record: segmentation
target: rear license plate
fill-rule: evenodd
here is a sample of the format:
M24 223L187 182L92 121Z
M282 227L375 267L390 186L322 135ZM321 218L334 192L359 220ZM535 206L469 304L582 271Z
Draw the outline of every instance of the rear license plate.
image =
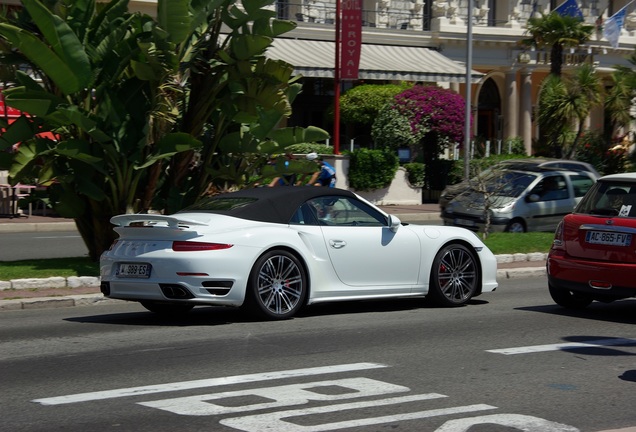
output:
M591 231L586 232L586 242L592 244L596 244L616 246L629 246L631 242L632 236L631 234L619 233L613 232Z
M117 277L128 278L150 278L151 266L149 263L119 263L118 268L116 274Z
M475 224L475 222L471 220L461 219L457 218L454 222L456 226L457 225L468 226L473 227Z

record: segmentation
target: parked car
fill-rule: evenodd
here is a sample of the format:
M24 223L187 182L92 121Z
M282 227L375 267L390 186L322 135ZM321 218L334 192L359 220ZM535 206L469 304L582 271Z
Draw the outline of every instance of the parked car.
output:
M518 159L511 159L502 161L490 168L483 171L480 176L488 175L494 169L512 169L521 170L536 169L537 167L552 168L557 168L577 172L582 171L591 173L595 179L599 179L600 175L591 164L585 162L573 160L542 158L522 158ZM442 191L439 199L440 211L443 212L449 202L458 195L470 188L470 181L464 181L451 185L449 185ZM471 181L474 183L478 180L474 177Z
M548 287L553 300L562 307L576 309L585 308L594 301L608 302L636 296L636 255L634 251L636 244L636 173L610 175L600 178L581 201L572 214L565 216L556 229L553 243L547 261Z
M473 297L496 289L496 259L489 249L471 232L456 227L403 225L397 217L387 214L352 192L335 188L290 187L286 188L254 188L208 198L173 215L136 214L118 215L111 219L120 238L101 257L101 290L106 297L140 302L148 310L159 313L184 313L196 305L245 306L250 310L268 319L290 319L303 305L329 301L402 297L423 297L442 306L464 305Z
M493 170L488 176L481 178L484 189L474 188L465 191L453 199L442 213L444 224L464 227L476 231L483 230L487 222L486 217L490 216L490 231L524 232L529 231L553 231L564 215L570 213L596 180L592 173L553 170L548 168L534 168L534 171L507 170Z

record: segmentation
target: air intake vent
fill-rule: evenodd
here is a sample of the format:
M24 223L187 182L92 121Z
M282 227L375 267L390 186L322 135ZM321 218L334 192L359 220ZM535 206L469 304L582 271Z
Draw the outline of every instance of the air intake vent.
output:
M233 285L234 281L228 280L216 280L214 281L206 281L202 282L202 286L212 295L219 296L224 296L228 294Z
M224 296L228 294L230 290L231 289L221 288L207 288L206 291L210 294L218 296Z
M202 286L208 288L214 287L225 288L232 288L234 282L232 281L224 281L218 280L216 281L206 281L202 282Z

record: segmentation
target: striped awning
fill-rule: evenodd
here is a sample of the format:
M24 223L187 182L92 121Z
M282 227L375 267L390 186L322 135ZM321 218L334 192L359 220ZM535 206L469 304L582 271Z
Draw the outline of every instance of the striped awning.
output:
M374 80L393 80L435 82L466 82L466 71L465 64L450 59L437 51L427 48L368 44L362 43L359 73L359 79ZM269 58L282 60L294 66L294 72L307 77L328 78L334 78L335 51L334 42L326 41L276 38L266 54ZM471 82L478 82L484 74L473 70L471 74Z

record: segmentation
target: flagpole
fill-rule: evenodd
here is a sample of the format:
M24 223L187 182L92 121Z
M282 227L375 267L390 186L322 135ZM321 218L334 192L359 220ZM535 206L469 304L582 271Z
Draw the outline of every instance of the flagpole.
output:
M341 76L340 67L340 52L341 26L340 22L341 8L341 0L336 0L335 33L335 57L334 80L334 117L333 140L334 154L340 154L339 147L340 149L340 74Z

